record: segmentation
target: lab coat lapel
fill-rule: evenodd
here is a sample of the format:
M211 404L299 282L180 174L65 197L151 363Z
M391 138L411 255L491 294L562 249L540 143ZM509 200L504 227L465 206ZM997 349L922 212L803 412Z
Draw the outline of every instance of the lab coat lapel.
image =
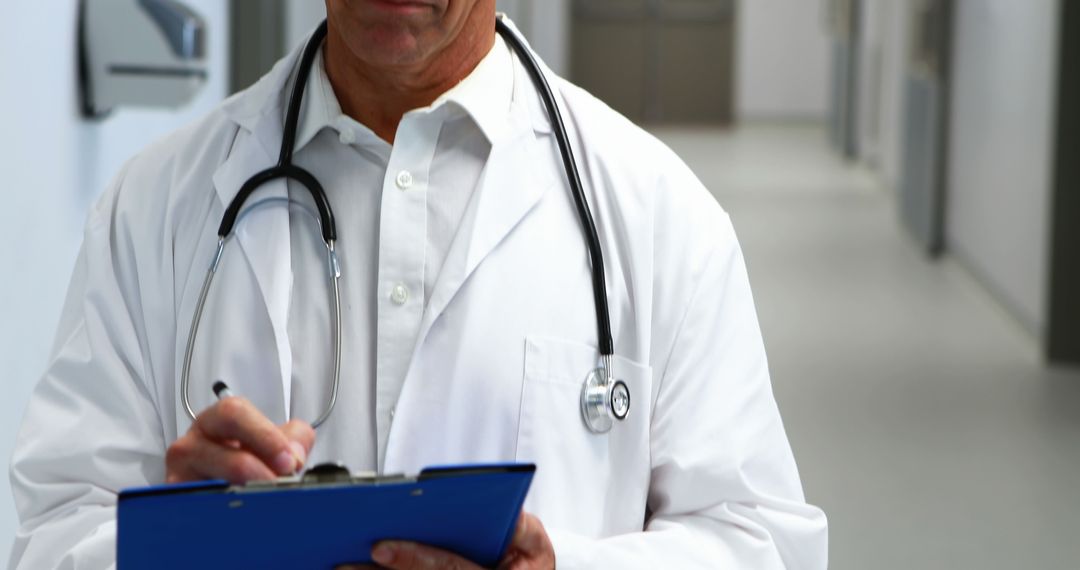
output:
M545 134L534 131L529 108L530 99L524 97L515 101L508 126L500 140L495 141L473 199L473 203L461 225L472 230L457 233L442 271L437 279L421 322L416 348L420 349L431 327L471 275L483 262L529 214L556 180L548 163L543 146L551 141ZM515 92L521 93L520 82L516 82Z
M255 278L273 329L283 392L283 408L287 416L290 411L292 355L287 333L287 322L292 283L289 220L288 208L276 205L254 212L234 229L233 237L225 249L238 246ZM275 161L267 149L274 146L281 136L281 120L275 120L278 114L270 113L261 117L254 125L250 137L241 132L229 157L214 174L213 181L224 211L247 179L256 173L273 165ZM249 197L246 206L267 198L287 198L287 184L280 179L266 184ZM215 283L219 288L226 285Z

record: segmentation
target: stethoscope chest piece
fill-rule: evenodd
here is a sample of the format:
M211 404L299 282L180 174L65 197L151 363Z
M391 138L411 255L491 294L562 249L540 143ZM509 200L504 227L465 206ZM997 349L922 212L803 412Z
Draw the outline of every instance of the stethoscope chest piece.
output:
M583 386L581 396L581 407L583 419L590 431L599 434L607 433L611 430L616 420L621 421L627 417L630 409L630 394L627 385L622 381L610 377L607 369L601 367L590 371Z

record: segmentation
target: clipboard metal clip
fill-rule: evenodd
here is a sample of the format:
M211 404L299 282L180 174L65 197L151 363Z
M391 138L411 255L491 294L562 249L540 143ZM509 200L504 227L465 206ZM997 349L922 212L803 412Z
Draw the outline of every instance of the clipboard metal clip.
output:
M350 483L353 479L352 475L348 468L343 464L339 463L322 463L305 470L299 481L304 485L313 484L338 483Z
M314 488L357 485L373 485L417 481L418 477L409 477L403 474L396 474L379 476L372 472L352 473L344 464L327 462L316 465L306 470L301 474L282 477L276 479L252 481L245 484L230 487L230 491L238 493L288 489L293 488Z

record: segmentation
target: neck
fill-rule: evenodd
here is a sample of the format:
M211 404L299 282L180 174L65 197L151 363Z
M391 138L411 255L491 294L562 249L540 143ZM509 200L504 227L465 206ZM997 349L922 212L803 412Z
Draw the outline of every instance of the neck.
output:
M354 55L349 48L339 30L335 29L331 19L324 50L324 62L327 74L343 112L369 128L379 137L392 144L400 121L408 111L430 105L441 95L466 78L489 52L495 41L494 22L467 27L454 41L425 60L414 63L391 65L371 64Z

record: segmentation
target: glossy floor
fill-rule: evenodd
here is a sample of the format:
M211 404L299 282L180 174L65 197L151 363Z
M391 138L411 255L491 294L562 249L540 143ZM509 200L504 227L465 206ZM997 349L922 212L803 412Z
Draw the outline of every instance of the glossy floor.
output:
M813 126L759 126L731 131L654 129L691 165L733 217L747 260L771 363L775 390L800 467L808 499L824 508L830 519L832 569L993 568L1080 568L1080 371L1050 369L1041 364L1034 341L952 260L930 261L918 252L900 229L891 196L868 172L845 164L829 150L823 130Z

